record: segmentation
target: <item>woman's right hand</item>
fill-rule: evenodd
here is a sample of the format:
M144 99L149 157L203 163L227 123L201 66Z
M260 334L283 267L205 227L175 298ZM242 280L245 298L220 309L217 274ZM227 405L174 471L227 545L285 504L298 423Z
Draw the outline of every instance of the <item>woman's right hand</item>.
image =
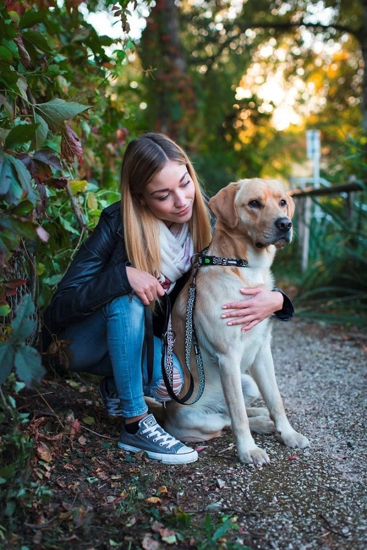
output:
M155 277L146 272L127 266L126 269L128 280L131 286L136 294L144 305L148 305L159 296L163 296L165 293L164 289Z

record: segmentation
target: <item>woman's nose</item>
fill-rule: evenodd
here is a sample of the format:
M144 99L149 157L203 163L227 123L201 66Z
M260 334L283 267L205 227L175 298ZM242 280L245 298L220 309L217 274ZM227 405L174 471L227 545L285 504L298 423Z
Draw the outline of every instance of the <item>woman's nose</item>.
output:
M177 207L184 206L186 203L186 198L184 193L182 192L180 192L176 194L175 201L175 206Z

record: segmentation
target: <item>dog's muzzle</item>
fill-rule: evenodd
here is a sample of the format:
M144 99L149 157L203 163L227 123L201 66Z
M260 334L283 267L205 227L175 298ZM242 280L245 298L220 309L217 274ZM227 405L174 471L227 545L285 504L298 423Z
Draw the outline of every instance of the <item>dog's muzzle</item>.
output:
M273 237L271 237L267 243L256 242L256 247L260 249L271 244L277 248L281 248L290 243L292 239L293 229L292 231L293 226L291 220L287 217L280 217L274 221L275 230L273 233Z

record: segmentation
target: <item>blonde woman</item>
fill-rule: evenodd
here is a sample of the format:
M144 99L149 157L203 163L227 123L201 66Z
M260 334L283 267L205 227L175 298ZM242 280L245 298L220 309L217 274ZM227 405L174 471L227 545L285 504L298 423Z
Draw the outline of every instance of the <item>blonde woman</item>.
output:
M72 360L69 368L102 376L99 392L108 414L124 417L119 447L129 452L145 451L150 458L169 464L182 464L196 461L198 457L196 450L186 446L168 434L148 411L144 396L151 396L161 403L170 399L161 371L161 338L166 299L173 303L189 272L191 256L209 245L211 232L210 213L193 167L185 152L164 134L147 133L129 143L123 159L121 173L121 202L109 206L102 212L100 220L92 235L84 242L60 284L45 313L44 348L49 344L51 334L71 341ZM292 316L293 308L288 298L282 292L272 292L262 289L251 289L252 299L238 302L223 322L242 325L242 330L248 330L275 312L280 319L287 320ZM148 376L145 321L148 306L153 312L154 339L153 374ZM178 359L173 357L173 391L178 397L183 384L183 371Z

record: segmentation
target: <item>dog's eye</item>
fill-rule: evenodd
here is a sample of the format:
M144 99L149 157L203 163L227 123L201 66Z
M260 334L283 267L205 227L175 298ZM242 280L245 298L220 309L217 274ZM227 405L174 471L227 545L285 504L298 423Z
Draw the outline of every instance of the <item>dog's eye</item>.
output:
M280 206L284 207L285 206L287 205L287 201L284 199L283 198L280 202Z
M257 200L252 200L249 202L249 206L253 208L261 208L261 203Z

